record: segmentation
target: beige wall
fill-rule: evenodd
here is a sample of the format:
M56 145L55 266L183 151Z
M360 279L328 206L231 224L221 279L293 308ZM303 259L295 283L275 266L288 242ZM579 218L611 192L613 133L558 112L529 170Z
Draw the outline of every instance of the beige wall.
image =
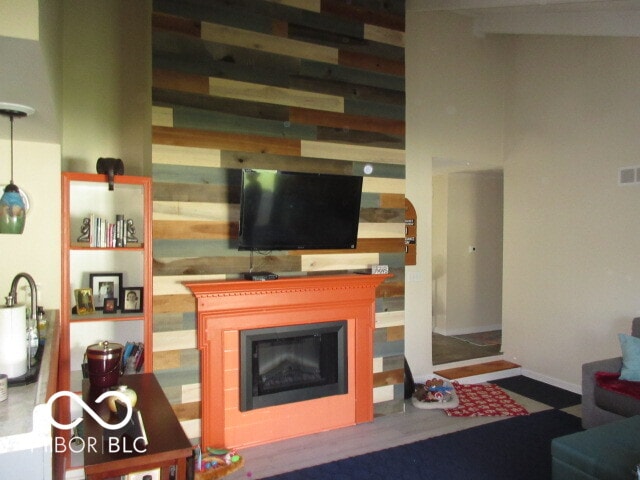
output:
M26 272L32 276L40 288L40 304L47 309L58 309L60 304L60 195L60 145L25 142L14 142L14 182L27 193L31 207L26 220L23 235L0 235L0 250L2 254L2 267L0 271L0 295L4 298L9 292L11 281L17 273ZM0 184L7 184L10 177L10 166L3 161L0 165ZM8 152L10 147L9 141L0 141L0 152ZM28 118L15 122L28 122ZM27 285L23 280L20 285Z
M42 47L45 52L49 77L41 80L52 85L53 103L58 106L62 103L62 114L56 112L63 122L64 169L95 172L95 162L99 156L114 156L124 158L128 174L142 174L145 158L150 165L150 24L150 2L90 1L67 0L65 4L63 62L60 61L61 51L55 44L56 38L47 25L38 23L38 2L25 2L27 23L14 30L0 21L0 30L5 34L18 37L38 38L37 29L47 27ZM60 178L62 150L60 144L16 141L14 153L14 178L17 185L27 192L32 207L27 217L25 231L22 236L1 235L0 247L4 253L4 262L0 277L0 289L8 293L11 281L16 274L23 271L32 275L41 288L42 305L47 309L60 307ZM0 163L0 183L6 183L10 175L9 167ZM16 121L16 130L25 122L38 121L37 115L43 115L36 109L34 116ZM14 2L0 2L0 10L14 11ZM9 141L0 141L0 150L5 153L9 148ZM58 96L62 87L64 100L59 102Z
M39 288L39 304L47 309L58 309L60 305L60 145L49 141L58 138L59 123L53 117L53 104L60 100L59 78L52 78L59 70L59 52L56 29L49 28L57 19L57 7L50 1L42 11L37 0L12 1L0 0L0 41L11 65L2 76L3 83L0 102L23 103L36 108L35 114L14 121L14 182L28 195L30 206L23 235L0 235L0 249L3 259L0 271L0 296L5 297L16 274L26 272L33 277ZM3 116L0 120L1 137L5 137L0 143L0 185L5 185L11 177L10 159L9 120ZM24 290L20 288L18 302L24 301ZM26 281L21 280L20 287L26 287Z
M64 39L63 54L56 43L61 21L57 25L57 33L47 23L55 12L47 3L47 16L38 23L38 1L21 2L21 10L16 10L15 2L0 1L0 11L23 12L26 24L0 21L0 30L4 35L38 39L38 29L44 29L46 38L41 40L49 77L40 80L53 86L48 92L55 97L48 100L60 107L60 90L64 88L63 110L56 109L55 116L62 119L64 133L65 169L94 172L98 156L117 156L124 159L129 174L143 173L145 159L150 162L150 2L90 1L65 0ZM14 149L14 178L17 185L27 192L32 204L22 236L1 235L0 242L4 260L0 276L0 291L8 293L11 281L16 274L23 271L32 275L41 289L41 304L47 309L60 307L60 178L62 150L60 144L16 141ZM36 109L34 116L15 121L16 138L23 122L37 122L44 113ZM11 175L8 164L0 163L0 184L6 183ZM4 140L0 142L0 152L9 152L9 142Z
M629 331L630 319L640 314L638 287L640 263L636 261L640 235L640 186L619 187L617 181L619 167L639 165L640 137L636 131L640 121L640 38L536 36L500 36L474 37L464 19L442 14L408 14L408 80L408 130L423 133L419 153L408 148L408 162L423 162L435 157L504 164L503 346L506 358L520 363L527 375L579 392L581 363L620 354L616 333ZM419 218L430 215L431 201L415 203ZM430 298L430 294L412 298L407 294L407 303ZM419 239L419 248L428 248L427 239ZM408 166L408 191L414 188Z
M12 0L0 0L0 32L2 36L32 40L37 40L39 37L39 30L38 13L39 11L38 0L22 0L18 1Z
M476 168L501 165L503 157L504 93L507 72L505 60L510 45L496 36L476 37L471 32L471 22L467 17L451 14L434 14L410 12L407 16L407 29L409 33L406 50L412 50L412 56L408 57L407 87L412 87L411 96L407 101L407 109L412 110L415 116L407 120L417 121L415 128L423 138L428 149L420 152L420 157L429 161L432 157L470 163Z
M151 39L151 1L124 2L120 0L64 0L63 60L63 170L95 173L96 160L101 157L121 158L125 165L125 173L131 175L150 175L151 153Z
M509 45L493 36L478 38L471 33L471 21L458 15L409 12L406 17L407 54L407 196L416 208L418 219L417 251L418 257L416 267L407 267L405 288L406 300L405 351L415 377L425 376L433 371L431 354L432 304L432 240L431 236L432 214L432 160L446 159L479 168L501 166L503 159L504 95L507 68L506 55Z
M505 170L504 336L506 357L519 362L528 370L578 389L580 383L580 366L585 361L620 355L616 333L629 331L631 318L640 314L640 264L637 260L640 243L640 185L621 187L617 184L618 168L640 164L640 89L640 38L541 37L518 37L515 43L512 87L508 93L507 136Z

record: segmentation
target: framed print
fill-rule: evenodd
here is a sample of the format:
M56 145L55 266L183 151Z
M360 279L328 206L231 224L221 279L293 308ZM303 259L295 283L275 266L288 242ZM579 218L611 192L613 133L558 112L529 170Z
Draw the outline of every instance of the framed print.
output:
M107 298L116 298L116 308L118 307L117 303L120 296L120 290L122 283L122 273L90 273L90 285L93 293L95 309L103 310L104 300Z
M143 287L126 287L122 289L121 308L122 312L143 312Z
M108 314L116 313L117 307L117 299L113 297L109 297L104 299L103 309L103 313Z
M89 314L95 311L93 298L92 289L88 288L82 288L80 289L75 289L74 291L76 303L76 313L79 315Z

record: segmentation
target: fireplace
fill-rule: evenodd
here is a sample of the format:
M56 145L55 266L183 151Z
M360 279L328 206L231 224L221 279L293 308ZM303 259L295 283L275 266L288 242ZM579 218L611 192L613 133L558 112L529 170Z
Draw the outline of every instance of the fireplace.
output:
M347 393L347 321L340 321L305 325L246 330L240 332L240 411L246 411L259 408L320 398L327 396L343 394Z
M217 445L232 448L246 447L357 424L373 420L373 331L375 327L375 289L388 275L346 275L319 275L264 281L250 281L184 282L197 298L197 325L198 347L201 353L201 443L208 446ZM286 338L283 344L270 344L281 353L275 357L288 356L287 349L320 349L309 330L326 329L330 336L336 335L333 348L345 354L337 356L337 367L328 367L324 375L329 378L344 365L344 383L329 381L331 393L314 398L290 398L284 403L264 406L259 398L249 409L240 392L248 380L242 372L241 349L255 348L246 346L246 336L255 333L259 342L263 333L284 332ZM272 383L264 398L279 398L280 393ZM316 364L305 357L302 363ZM311 391L323 386L313 385ZM250 388L255 388L251 379Z

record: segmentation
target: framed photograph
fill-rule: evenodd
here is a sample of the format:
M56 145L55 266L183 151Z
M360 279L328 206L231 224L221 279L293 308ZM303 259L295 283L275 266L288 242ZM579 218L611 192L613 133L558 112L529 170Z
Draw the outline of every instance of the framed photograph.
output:
M112 297L108 298L104 299L103 309L103 313L107 314L111 314L116 313L117 309L117 299Z
M121 308L122 312L143 312L143 287L126 287L122 289L122 295L120 300Z
M94 304L92 289L88 288L82 288L80 289L75 289L74 291L76 303L76 313L79 315L94 313L95 309Z
M104 300L107 298L116 298L116 310L118 306L117 303L120 296L120 291L122 283L122 273L90 273L90 284L93 294L95 308L102 311L104 304Z

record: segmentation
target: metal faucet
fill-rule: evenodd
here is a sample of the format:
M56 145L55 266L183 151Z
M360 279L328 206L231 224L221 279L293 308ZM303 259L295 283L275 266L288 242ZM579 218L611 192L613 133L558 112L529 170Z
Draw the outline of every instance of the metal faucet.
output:
M37 287L35 282L32 276L27 273L21 272L16 275L12 281L9 294L7 298L7 305L10 306L14 304L17 300L17 289L20 278L24 278L28 282L31 292L31 319L34 320L37 318Z
M34 356L37 350L37 286L32 276L25 272L21 272L16 275L12 281L9 294L6 298L7 306L13 306L17 300L17 287L20 279L23 278L28 282L31 292L31 308L30 317L32 321L32 324L28 326L26 334L27 346L27 370L28 372L35 363ZM32 339L36 342L35 347L32 343Z

